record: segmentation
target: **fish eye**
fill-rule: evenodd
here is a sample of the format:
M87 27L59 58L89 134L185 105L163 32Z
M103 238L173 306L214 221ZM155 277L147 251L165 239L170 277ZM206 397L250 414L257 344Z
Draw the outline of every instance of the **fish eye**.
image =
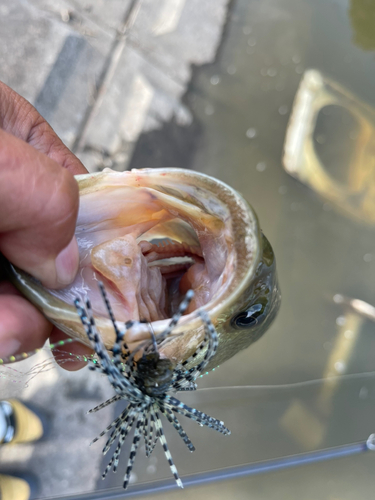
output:
M263 319L262 316L264 316L265 304L259 303L252 305L248 310L238 313L231 321L232 326L237 329L243 329L258 324Z

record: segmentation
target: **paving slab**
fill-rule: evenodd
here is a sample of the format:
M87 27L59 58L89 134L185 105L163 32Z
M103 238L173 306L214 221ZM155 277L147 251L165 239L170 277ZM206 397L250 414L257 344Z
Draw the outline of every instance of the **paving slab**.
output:
M139 3L139 7L133 23L129 28L123 50L120 55L112 79L107 82L100 105L96 106L85 130L85 140L81 145L78 155L91 172L109 166L122 170L127 168L140 135L161 128L164 123L174 120L179 126L188 126L192 124L192 115L181 99L185 92L191 76L191 65L207 63L214 59L224 24L227 5L227 0L214 1L210 0L186 2L182 0L166 0L162 2L152 2L145 0Z
M143 53L151 63L156 65L173 79L185 84L191 79L191 64L200 65L213 61L220 40L227 9L228 0L165 0L161 2L155 2L151 0L143 0L139 13L129 36L129 41Z
M30 101L34 102L45 82L59 52L64 44L65 39L70 33L69 28L62 23L58 23L43 14L31 4L16 0L12 2L5 0L0 0L0 31L1 35L0 54L0 80L7 84ZM12 45L8 41L12 39Z
M70 12L75 14L79 13L83 16L91 20L106 30L117 30L121 28L125 16L131 7L132 0L87 0L83 1L79 0L70 0L69 3L71 7Z
M135 142L142 130L157 126L158 121L168 120L174 113L178 113L180 95L184 92L184 87L170 78L158 68L149 63L138 51L126 47L120 59L116 71L98 112L88 131L88 144L94 147L105 149L113 155L121 146L121 141Z
M76 137L87 108L95 94L96 83L100 75L108 53L112 46L114 35L112 37L90 21L77 16L65 22L63 16L68 4L64 1L50 2L46 0L36 0L32 2L23 2L16 0L12 3L0 0L0 38L5 41L10 39L15 40L11 49L7 42L0 45L0 79L30 101L47 120L66 144L71 147Z
M8 43L2 43L0 50L0 79L28 99L49 122L68 147L73 147L84 130L85 139L78 153L91 172L108 165L122 170L127 168L139 135L157 129L173 118L179 125L186 126L192 123L191 113L181 100L191 75L191 65L207 63L214 58L225 18L227 0L206 0L202 1L168 0L153 2L146 0L136 2L115 0L78 2L74 0L16 0L12 3L0 0L0 40L15 40L11 50ZM102 80L106 78L119 35L134 4L139 6L133 24L128 29L126 42L113 69L113 75L101 89ZM102 93L100 103L96 102L99 89Z

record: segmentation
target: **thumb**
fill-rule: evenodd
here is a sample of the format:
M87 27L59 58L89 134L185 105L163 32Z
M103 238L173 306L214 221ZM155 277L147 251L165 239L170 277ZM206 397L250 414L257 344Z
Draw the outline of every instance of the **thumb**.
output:
M13 263L38 279L46 286L52 288L64 287L73 281L78 268L79 259L78 248L74 233L79 203L78 186L72 174L45 155L21 140L0 129L0 252Z

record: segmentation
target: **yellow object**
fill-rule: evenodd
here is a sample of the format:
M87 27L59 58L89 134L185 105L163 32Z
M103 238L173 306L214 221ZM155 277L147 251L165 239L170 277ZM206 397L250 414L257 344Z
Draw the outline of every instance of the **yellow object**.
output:
M3 475L0 474L0 496L1 500L28 500L30 496L30 486L25 480L11 476Z
M304 74L295 98L285 140L283 162L285 170L346 214L356 219L375 225L375 159L374 155L375 141L375 108L363 102L340 85L326 77L316 70L309 69ZM341 167L341 174L345 174L343 181L339 181L332 176L330 170L330 164L325 165L321 160L315 146L314 136L318 117L323 110L330 106L341 108L348 113L356 124L357 132L357 138L353 143L351 155L348 159L348 167ZM329 152L329 143L324 148Z
M15 434L10 444L22 443L35 441L39 439L43 436L43 428L42 423L38 416L17 400L9 399L8 401L11 405L13 407L15 420Z

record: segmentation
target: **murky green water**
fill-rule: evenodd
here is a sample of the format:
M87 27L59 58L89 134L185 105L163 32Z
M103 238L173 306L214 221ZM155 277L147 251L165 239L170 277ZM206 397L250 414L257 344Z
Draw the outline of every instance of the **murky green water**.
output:
M308 387L221 392L219 400L205 403L209 412L224 419L234 434L223 443L217 436L205 434L203 448L208 448L207 455L200 450L187 472L197 471L250 462L363 440L375 430L375 376L347 379L341 375L375 371L375 323L333 301L334 294L341 294L375 304L375 225L349 216L322 194L293 178L284 170L282 162L284 140L294 98L303 75L307 69L316 69L368 106L375 106L375 39L365 19L375 19L372 1L320 0L242 0L233 3L224 39L215 63L196 72L187 97L201 131L198 146L191 167L221 179L240 191L257 211L263 228L275 251L282 293L282 308L272 328L258 343L228 362L202 382L202 386L285 384L333 376L338 377L331 383L326 380ZM374 457L367 455L271 475L229 483L232 495L237 490L240 498L372 498ZM371 126L362 145L358 117L336 103L338 110L326 109L320 115L311 141L327 173L350 198L350 184L361 178L366 186L375 178L369 153L364 162L359 153L371 143ZM200 490L200 494L219 498L229 493L219 485Z

